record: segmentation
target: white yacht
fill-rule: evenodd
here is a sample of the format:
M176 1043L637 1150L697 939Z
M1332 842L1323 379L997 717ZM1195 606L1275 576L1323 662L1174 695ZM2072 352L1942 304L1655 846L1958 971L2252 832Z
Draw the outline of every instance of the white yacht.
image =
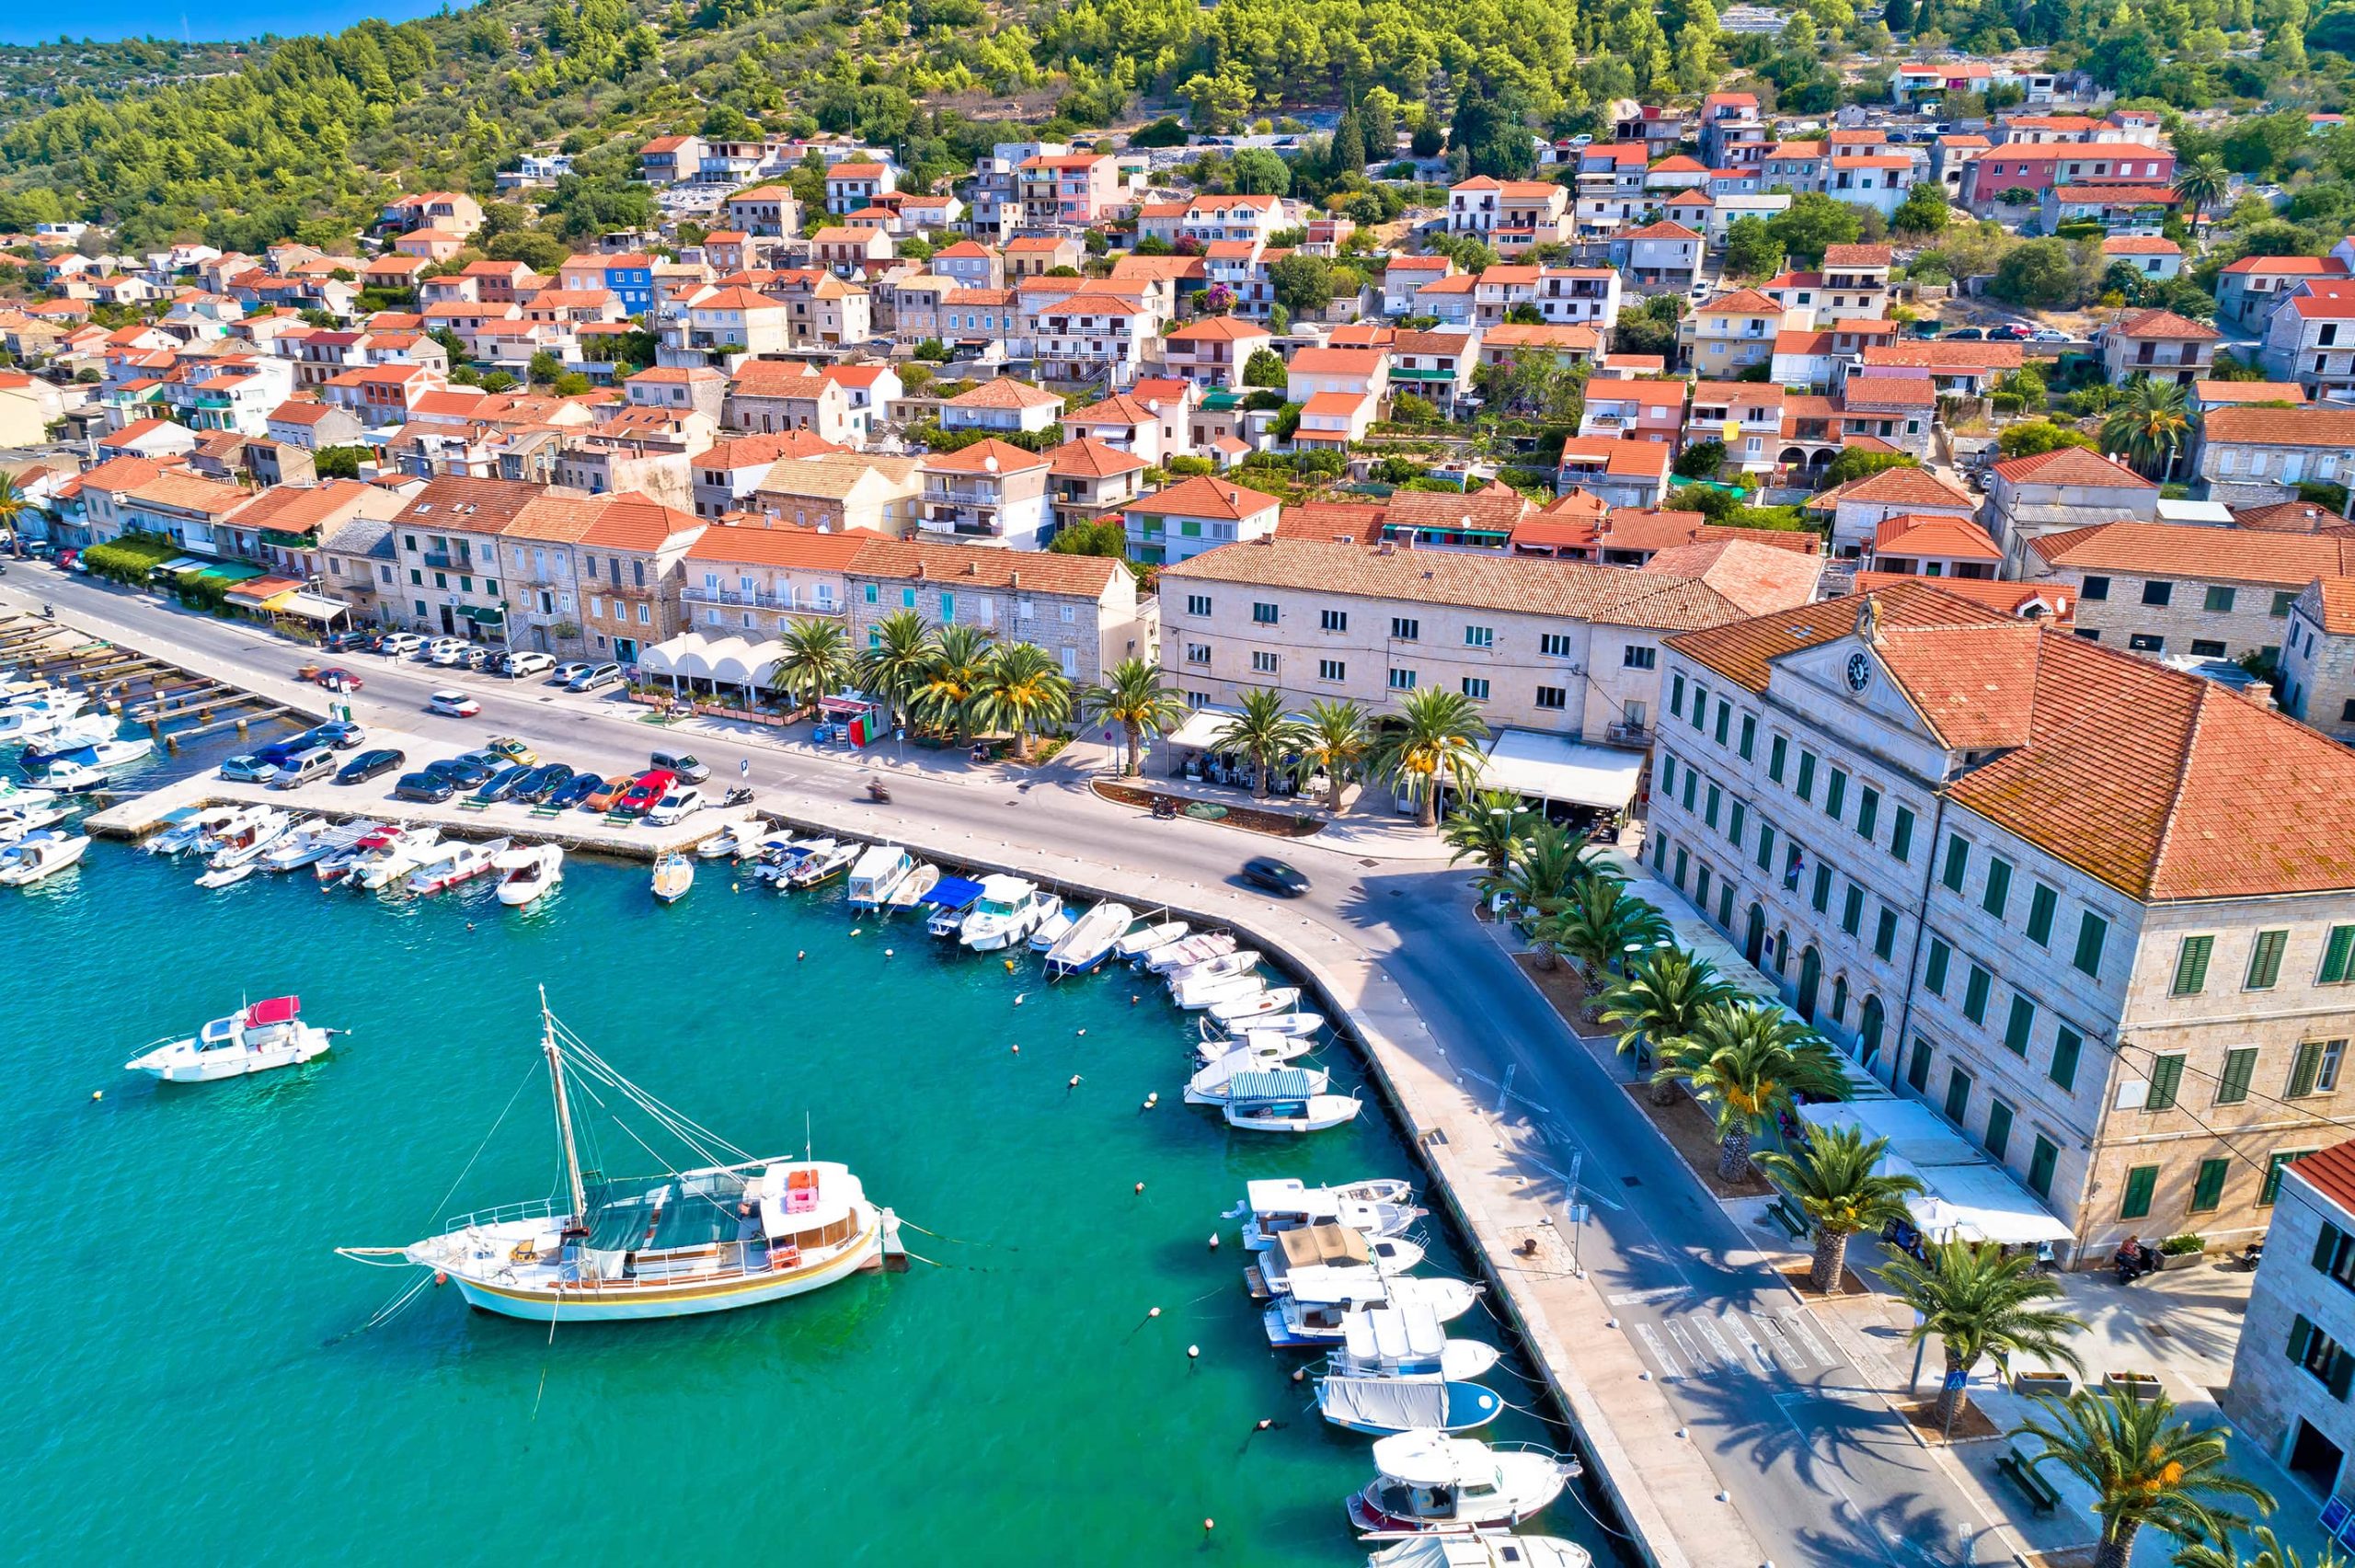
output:
M1592 1568L1593 1558L1582 1546L1560 1538L1481 1531L1464 1534L1421 1534L1370 1554L1366 1560L1369 1568Z
M1406 1237L1373 1238L1335 1224L1321 1224L1285 1233L1278 1246L1255 1254L1245 1269L1246 1282L1255 1298L1263 1299L1289 1292L1293 1272L1312 1268L1336 1271L1333 1277L1351 1269L1382 1277L1405 1274L1422 1262L1426 1253L1421 1244Z
M1032 881L1013 876L993 875L982 878L980 898L959 929L961 944L977 951L997 951L1019 944L1051 913L1061 909L1059 897L1040 891Z
M499 899L505 906L526 909L554 890L562 878L563 848L553 843L511 847L493 858L492 869L500 875Z
M290 870L310 863L327 852L323 838L334 830L334 825L323 817L311 816L297 818L259 853L256 862L263 871Z
M796 889L818 887L844 873L860 854L864 846L854 841L842 841L821 852L806 856L788 869L784 881Z
M77 864L92 842L87 835L60 833L54 830L34 831L0 849L0 887L30 887Z
M829 836L796 840L780 835L773 835L762 841L759 864L752 873L756 880L767 882L778 889L787 887L793 875L811 860L832 854L838 846L838 841Z
M766 825L759 818L747 816L726 822L718 831L697 845L695 853L702 859L742 858L752 853L766 831Z
M292 817L284 811L273 811L249 819L245 825L231 830L207 858L207 867L213 872L228 871L257 862L263 853L289 834L295 825Z
M1240 1024L1235 1032L1281 1036L1291 1037L1307 1037L1320 1033L1327 1025L1327 1021L1321 1013L1306 1011L1293 1011L1285 1013L1253 1015Z
M1543 1510L1580 1471L1578 1461L1529 1447L1499 1447L1428 1429L1419 1429L1379 1439L1372 1448L1378 1478L1349 1500L1348 1512L1352 1525L1372 1537L1387 1538L1418 1533L1469 1533L1477 1529L1508 1528Z
M884 907L897 889L913 872L915 863L903 847L877 843L861 853L850 869L846 898L852 910L873 910Z
M499 838L485 841L449 841L436 846L408 876L404 886L408 895L420 896L440 892L489 872L498 856L511 846L508 838Z
M1335 1374L1360 1379L1465 1380L1484 1374L1500 1359L1500 1350L1482 1341L1449 1339L1436 1314L1425 1306L1404 1308L1383 1306L1350 1315L1345 1322L1341 1345L1327 1358L1327 1370Z
M1400 1179L1377 1179L1334 1186L1311 1187L1296 1178L1265 1178L1248 1182L1244 1205L1228 1218L1242 1218L1245 1247L1256 1251L1269 1249L1284 1232L1321 1223L1337 1223L1375 1237L1402 1235L1428 1211L1414 1205L1411 1185Z
M1302 1038L1266 1035L1244 1034L1236 1036L1207 1036L1194 1052L1196 1066L1202 1069L1229 1057L1256 1062L1268 1070L1292 1061L1315 1048L1313 1042Z
M1267 979L1256 972L1212 977L1203 980L1172 987L1171 999L1179 1008L1190 1011L1202 1011L1216 1004L1258 995L1268 990Z
M193 847L200 855L208 857L250 836L256 830L281 827L292 820L291 814L280 807L263 805L227 807L227 815L213 820Z
M117 739L121 727L113 714L92 712L53 721L43 734L22 737L27 742L22 760L29 764L36 764ZM0 736L0 742L12 738Z
M638 1088L551 1016L542 1001L543 1036L561 1155L558 1199L523 1202L453 1219L441 1233L400 1248L344 1248L355 1256L398 1255L454 1282L468 1304L501 1315L554 1324L660 1319L752 1306L822 1288L899 1254L897 1219L868 1201L857 1176L839 1162L752 1157ZM621 1118L632 1114L689 1152L660 1175L614 1178L583 1168L571 1094L574 1077L594 1085L600 1117L622 1122L630 1149L643 1137Z
M126 1070L144 1072L167 1082L208 1082L299 1064L328 1051L334 1031L300 1021L300 999L289 995L253 1003L236 1013L206 1024L196 1036L162 1043L125 1064Z

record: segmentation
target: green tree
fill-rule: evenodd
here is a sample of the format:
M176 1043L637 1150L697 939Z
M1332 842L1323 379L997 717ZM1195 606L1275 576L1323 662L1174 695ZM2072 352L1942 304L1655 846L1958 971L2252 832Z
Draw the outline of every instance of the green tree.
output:
M1863 229L1859 208L1820 193L1805 192L1791 197L1791 206L1766 222L1769 234L1794 263L1811 268L1820 264L1829 246L1857 242Z
M783 653L771 678L771 690L789 702L802 701L814 710L821 697L848 681L854 670L846 632L840 623L829 620L806 619L794 622L780 638Z
M929 675L939 654L936 637L918 612L902 608L877 622L869 646L856 655L856 670L861 689L886 699L894 729L904 724L911 701Z
M1126 743L1122 774L1133 777L1140 773L1142 746L1145 736L1160 737L1182 723L1188 710L1180 693L1163 684L1160 667L1133 657L1118 663L1106 671L1104 681L1085 689L1078 698L1083 722L1117 724L1124 733Z
M377 454L373 448L363 445L342 445L320 449L314 455L315 475L320 479L358 479L361 475L361 464L376 463Z
M1290 189L1292 170L1282 158L1268 149L1246 147L1236 152L1229 162L1228 172L1234 189L1243 194L1284 196Z
M1369 160L1363 129L1355 109L1342 113L1332 135L1327 150L1327 160L1335 175L1361 174Z
M4 471L0 471L0 532L12 534L21 527L26 518L38 509L14 476Z
M1275 303L1295 317L1323 312L1332 302L1335 292L1334 268L1326 258L1294 252L1275 260L1267 269Z
M1436 826L1440 788L1452 780L1460 795L1467 791L1479 762L1478 742L1487 738L1490 731L1471 700L1458 693L1433 689L1410 692L1380 738L1373 764L1376 773L1391 780L1418 803L1418 825L1427 829Z
M1685 1046L1705 1007L1729 1000L1735 993L1711 963L1678 947L1653 948L1627 971L1603 998L1598 1016L1602 1023L1619 1025L1618 1050L1635 1059L1640 1073L1646 1050L1659 1062L1671 1061ZM1649 1089L1653 1104L1664 1106L1674 1103L1675 1084L1654 1075Z
M2248 1521L2224 1505L2243 1501L2268 1516L2275 1509L2275 1498L2255 1483L2225 1471L2228 1428L2196 1429L2177 1417L2175 1403L2163 1393L2145 1402L2126 1388L2098 1391L2081 1390L2063 1399L2044 1398L2039 1413L2014 1427L2011 1436L2031 1437L2042 1445L2033 1462L2053 1461L2088 1484L2096 1494L2093 1508L2102 1526L2093 1568L2126 1568L2139 1531L2152 1528L2186 1547L2225 1540Z
M1755 216L1742 216L1729 223L1721 250L1722 269L1727 277L1758 280L1772 277L1782 269L1784 248L1764 220Z
M1299 747L1300 754L1326 776L1327 783L1327 810L1338 816L1342 808L1342 795L1348 780L1357 773L1373 751L1373 735L1365 709L1355 701L1322 699L1313 703L1304 715Z
M975 701L987 675L991 651L991 634L976 626L959 624L944 628L937 635L936 657L922 684L917 687L912 698L913 711L927 723L955 729L959 746L971 745Z
M2179 166L2172 185L2173 192L2191 208L2194 223L2211 207L2223 200L2229 184L2229 172L2219 156L2209 153Z
M1998 449L2005 457L2036 455L2065 446L2091 448L2096 442L2080 432L2056 424L2049 418L2034 418L2016 422L2005 428L1997 439Z
M1706 1007L1695 1023L1688 1046L1676 1061L1661 1064L1656 1074L1684 1078L1695 1098L1713 1113L1720 1143L1717 1175L1730 1184L1750 1174L1752 1141L1757 1132L1794 1108L1800 1092L1819 1099L1845 1099L1848 1084L1829 1045L1811 1029L1791 1018L1775 1003L1745 1001Z
M2253 1531L2257 1555L2246 1558L2227 1544L2203 1542L2183 1548L2171 1560L2171 1568L2306 1568L2296 1551L2281 1543L2269 1525L2257 1525ZM2326 1542L2310 1568L2349 1568L2349 1561Z
M1813 1221L1813 1253L1809 1285L1821 1295L1839 1294L1850 1235L1911 1218L1904 1198L1924 1191L1923 1184L1912 1174L1890 1175L1875 1173L1889 1146L1887 1138L1868 1139L1854 1126L1810 1127L1800 1152L1769 1151L1756 1156L1757 1166Z
M1126 559L1127 540L1124 523L1119 516L1112 516L1090 521L1075 521L1058 529L1048 546L1049 553Z
M1517 845L1537 817L1525 807L1520 796L1506 790L1481 790L1463 799L1448 815L1442 828L1442 841L1452 847L1451 865L1471 857L1482 862L1489 876L1501 876Z
M1893 467L1919 467L1919 461L1910 454L1901 452L1879 452L1848 446L1826 467L1821 481L1827 486L1842 484Z
M1924 1262L1900 1256L1877 1271L1898 1299L1918 1314L1906 1341L1919 1345L1934 1336L1940 1341L1946 1370L1936 1414L1947 1430L1968 1404L1967 1376L1982 1358L1992 1358L2000 1372L2007 1373L2012 1356L2028 1354L2082 1373L2083 1367L2068 1339L2085 1325L2073 1313L2045 1304L2066 1299L2060 1284L2038 1272L2033 1253L2023 1252L2005 1256L1993 1248L1976 1250L1963 1242L1933 1242Z
M1952 214L1940 184L1925 180L1914 184L1891 214L1891 227L1899 233L1917 235L1936 234L1947 226Z
M2155 471L2162 478L2171 468L2175 455L2188 440L2191 426L2188 389L2173 381L2158 381L2144 372L2131 377L2123 388L2123 399L2104 417L2099 429L2102 449L2123 457L2136 469L2148 475Z
M1577 841L1562 828L1544 819L1532 823L1520 841L1502 876L1484 879L1477 885L1483 898L1505 895L1526 920L1538 921L1565 908L1569 888L1588 868ZM1543 950L1540 957L1550 965L1551 948Z
M1047 650L1026 641L998 646L988 658L972 705L977 722L1005 728L1014 736L1017 761L1028 762L1032 754L1032 738L1037 731L1064 722L1073 711L1074 686Z
M1699 479L1714 477L1722 466L1726 457L1726 449L1723 441L1714 438L1706 438L1688 443L1672 464L1672 470L1678 476Z
M1254 349L1246 361L1243 372L1244 385L1251 387L1282 388L1289 378L1284 360L1270 349L1263 347Z
M1286 701L1281 690L1253 687L1239 693L1239 709L1211 738L1214 749L1247 757L1254 765L1253 797L1265 799L1270 792L1273 775L1280 762L1302 750L1302 725L1288 714Z
M1599 1005L1629 948L1646 946L1667 936L1668 927L1656 908L1626 890L1625 879L1605 866L1582 861L1580 870L1565 889L1559 910L1534 922L1533 943L1570 956L1585 980L1590 1008Z
M2030 308L2051 308L2065 305L2075 300L2078 289L2077 273L2066 245L2057 238L2040 238L2026 241L2006 253L1997 266L1988 292L2006 303Z

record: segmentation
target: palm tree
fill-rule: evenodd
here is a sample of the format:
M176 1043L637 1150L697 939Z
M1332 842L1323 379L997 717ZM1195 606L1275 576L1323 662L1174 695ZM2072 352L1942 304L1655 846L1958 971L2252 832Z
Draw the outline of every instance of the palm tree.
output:
M2044 1447L2032 1463L2051 1459L2089 1484L2097 1494L2093 1510L2103 1523L2093 1568L2127 1568L2137 1533L2147 1525L2188 1546L2223 1542L2248 1521L2220 1505L2226 1500L2245 1501L2269 1515L2276 1502L2261 1486L2220 1469L2226 1456L2226 1433L2219 1427L2200 1431L2176 1418L2176 1406L2163 1394L2145 1402L2122 1387L2101 1392L2085 1389L2063 1399L2043 1398L2044 1414L2022 1422L2010 1435L2039 1438Z
M1827 1042L1773 1003L1743 1001L1713 1003L1702 1009L1685 1046L1655 1070L1655 1078L1685 1076L1695 1097L1713 1111L1721 1149L1717 1174L1727 1183L1738 1182L1749 1175L1753 1135L1792 1109L1799 1092L1825 1099L1845 1098L1848 1082Z
M1557 912L1565 904L1569 887L1587 868L1578 844L1564 829L1542 818L1533 823L1518 841L1502 873L1482 878L1476 886L1483 898L1508 894L1518 909L1537 919Z
M792 624L780 641L784 651L771 680L771 689L789 702L805 695L812 709L826 692L846 682L854 669L844 625L831 620L804 619Z
M994 727L1002 727L1014 734L1017 761L1029 761L1033 731L1064 722L1073 711L1074 684L1046 650L1028 642L999 646L986 661L981 684L971 704L976 719Z
M1666 1063L1689 1037L1704 1008L1732 997L1734 990L1719 977L1713 965L1678 947L1655 950L1603 996L1599 1021L1622 1025L1617 1049L1632 1056L1648 1046L1660 1062ZM1650 1096L1655 1105L1672 1104L1675 1082L1654 1078Z
M911 694L911 706L917 715L935 725L954 727L960 746L971 745L974 700L984 681L991 654L991 633L971 625L954 625L945 628L937 638L931 668Z
M1566 887L1561 909L1536 922L1534 938L1568 954L1580 968L1591 995L1600 996L1613 968L1628 946L1648 943L1666 935L1667 925L1654 907L1626 891L1624 879L1606 868L1587 865Z
M1471 701L1459 693L1432 689L1413 692L1401 704L1393 725L1383 734L1374 760L1375 772L1402 784L1418 804L1418 825L1427 829L1436 826L1438 793L1443 774L1455 784L1459 794L1466 792L1480 760L1477 743L1490 734Z
M1501 876L1516 846L1537 817L1525 807L1520 796L1509 791L1488 790L1473 795L1448 817L1442 837L1453 849L1451 865L1471 856L1483 859L1489 877Z
M2158 467L2162 479L2188 436L2190 425L2187 389L2175 383L2157 380L2140 372L2127 382L2124 397L2103 418L2099 438L2105 451L2124 455L2139 471Z
M1937 1406L1937 1417L1947 1429L1968 1404L1967 1376L1983 1356L1992 1358L2000 1371L2007 1371L2012 1356L2027 1354L2084 1370L2067 1337L2085 1325L2074 1314L2039 1304L2064 1299L2058 1283L2037 1271L2031 1253L2002 1256L1994 1247L1977 1251L1959 1242L1932 1243L1926 1263L1901 1256L1877 1271L1896 1296L1918 1315L1907 1341L1917 1345L1936 1334L1942 1345L1946 1372Z
M877 623L868 647L856 657L856 676L863 689L883 697L890 705L895 729L903 721L912 695L921 687L934 665L937 653L936 637L917 611L902 609Z
M1342 793L1348 780L1372 752L1373 743L1365 708L1354 701L1326 699L1312 704L1305 715L1300 747L1301 754L1324 773L1327 780L1327 810L1338 817L1341 809Z
M1254 764L1253 797L1267 798L1273 773L1277 761L1302 749L1304 726L1286 713L1283 693L1272 688L1253 688L1241 692L1239 712L1222 726L1211 741L1216 749L1246 756Z
M1158 737L1182 723L1188 708L1179 693L1161 683L1161 669L1132 657L1111 667L1102 683L1089 686L1079 694L1080 710L1085 723L1101 720L1119 725L1126 735L1126 757L1121 772L1126 776L1136 776L1140 771L1140 750L1146 733Z
M1887 1138L1868 1139L1855 1127L1820 1126L1809 1129L1800 1155L1773 1150L1757 1156L1755 1162L1809 1218L1814 1223L1811 1288L1827 1296L1839 1292L1849 1236L1860 1230L1876 1230L1888 1222L1910 1218L1904 1196L1924 1190L1914 1175L1878 1175L1875 1170L1887 1150Z
M2194 230L2207 208L2222 200L2226 193L2229 182L2228 171L2219 156L2209 153L2179 166L2172 185L2173 193L2192 207Z
M0 532L13 532L18 526L25 513L37 509L11 475L0 471Z
M2203 1542L2186 1547L2172 1559L2172 1568L2305 1568L2296 1551L2281 1543L2269 1526L2257 1525L2253 1531L2257 1551L2255 1557L2244 1557L2227 1544ZM2349 1568L2349 1562L2327 1543L2311 1568Z

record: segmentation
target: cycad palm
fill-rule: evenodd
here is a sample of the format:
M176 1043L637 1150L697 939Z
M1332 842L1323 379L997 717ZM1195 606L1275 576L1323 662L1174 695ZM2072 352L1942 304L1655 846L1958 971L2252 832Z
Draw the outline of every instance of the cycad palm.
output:
M1676 1059L1706 1007L1727 1000L1734 993L1711 964L1681 948L1656 949L1603 997L1600 1022L1620 1025L1618 1050L1632 1056L1648 1046L1657 1062L1664 1064ZM1654 1104L1666 1105L1673 1102L1675 1082L1655 1076L1649 1093Z
M2083 1372L2068 1337L2085 1327L2083 1321L2069 1311L2043 1304L2065 1299L2058 1283L2036 1271L2034 1255L2025 1252L2005 1256L1993 1247L1976 1251L1961 1242L1932 1243L1925 1262L1900 1256L1877 1271L1897 1298L1918 1314L1907 1343L1919 1344L1935 1334L1942 1344L1946 1372L1936 1414L1947 1428L1968 1404L1966 1377L1983 1356L1993 1358L2000 1371L2007 1371L2012 1356L2025 1353Z
M937 654L936 637L917 611L901 609L876 624L869 646L856 657L857 678L865 690L883 697L890 705L895 728L905 715L911 697L929 674Z
M1586 868L1576 841L1561 828L1542 819L1532 824L1516 847L1503 873L1482 878L1477 885L1482 897L1509 896L1517 909L1534 921L1557 912L1565 906L1569 889Z
M1254 763L1253 795L1264 799L1270 789L1272 773L1280 760L1301 750L1304 727L1287 714L1284 694L1271 688L1255 688L1241 692L1239 711L1221 727L1211 741L1217 749L1245 756Z
M991 634L979 627L954 624L943 630L936 641L934 658L925 678L913 691L910 704L918 716L936 726L954 728L960 747L971 741L974 701L984 681L991 655Z
M2163 382L2143 373L2131 378L2125 388L2125 396L2104 418L2099 431L2104 451L2123 454L2139 471L2157 468L2164 472L2188 438L2190 425L2187 388L2170 381Z
M2034 1462L2054 1461L2089 1484L2096 1493L2094 1511L2103 1523L2093 1568L2126 1568L2139 1530L2149 1526L2186 1545L2223 1540L2247 1522L2223 1504L2243 1500L2269 1514L2276 1502L2262 1487L2221 1470L2227 1452L2224 1429L2197 1430L2176 1417L2176 1406L2163 1394L2145 1402L2123 1387L2102 1392L2081 1391L2063 1400L2046 1398L2039 1413L2014 1427L2012 1436L2036 1437L2044 1446Z
M1040 729L1064 722L1073 711L1073 683L1045 649L1027 642L999 646L986 662L972 705L977 721L1009 730L1014 737L1017 761L1028 761L1032 755L1032 735Z
M1338 816L1341 809L1343 790L1348 781L1372 752L1373 742L1366 710L1357 702L1325 699L1313 703L1304 716L1300 750L1302 755L1324 773L1327 780L1327 809Z
M2204 1542L2184 1548L2172 1558L2172 1568L2349 1568L2349 1561L2326 1543L2320 1556L2308 1565L2294 1550L2281 1543L2270 1528L2260 1524L2252 1531L2257 1554L2246 1558L2229 1545Z
M1878 1175L1875 1170L1887 1150L1887 1138L1868 1139L1854 1127L1820 1126L1809 1129L1802 1152L1768 1151L1756 1157L1756 1163L1814 1222L1811 1287L1827 1296L1839 1291L1849 1236L1910 1217L1904 1196L1924 1191L1922 1182L1911 1175Z
M1481 791L1465 799L1447 818L1442 837L1452 848L1451 865L1471 856L1482 860L1490 877L1501 876L1516 846L1538 817L1524 807L1520 796L1509 791Z
M1141 743L1147 733L1157 737L1182 723L1187 708L1179 692L1162 684L1160 667L1132 657L1109 669L1102 683L1086 687L1080 694L1080 709L1086 722L1104 721L1120 726L1127 740L1123 774L1132 777L1139 773Z
M1418 824L1428 829L1436 825L1439 789L1443 782L1453 782L1459 794L1466 792L1481 760L1476 743L1488 736L1490 730L1470 700L1456 692L1430 690L1413 692L1404 702L1379 742L1374 762L1376 772L1399 783L1418 804Z
M772 688L790 700L800 697L814 708L821 696L848 681L854 667L844 629L841 623L810 619L794 622L780 639L783 651L772 678Z
M1702 1010L1683 1048L1656 1070L1655 1078L1684 1076L1695 1098L1713 1112L1721 1148L1717 1174L1725 1182L1739 1182L1750 1174L1750 1148L1756 1133L1793 1107L1799 1092L1822 1099L1845 1098L1847 1082L1832 1050L1822 1038L1773 1004L1747 1001L1710 1004Z

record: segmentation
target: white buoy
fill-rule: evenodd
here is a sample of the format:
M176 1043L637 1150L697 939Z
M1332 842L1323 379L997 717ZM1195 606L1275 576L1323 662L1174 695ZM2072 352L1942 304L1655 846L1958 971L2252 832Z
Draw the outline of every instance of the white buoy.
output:
M887 948L885 954L887 959L895 956L895 950L891 948Z
M1148 1312L1148 1319L1157 1319L1162 1313L1162 1309L1156 1306L1150 1309Z
M1189 1345L1187 1351L1189 1361L1198 1359L1200 1353L1199 1345Z
M1012 1005L1018 1006L1022 1005L1027 999L1027 992L1023 993L1018 993Z
M1145 1184L1141 1181L1134 1185L1134 1193L1141 1195L1145 1189Z

